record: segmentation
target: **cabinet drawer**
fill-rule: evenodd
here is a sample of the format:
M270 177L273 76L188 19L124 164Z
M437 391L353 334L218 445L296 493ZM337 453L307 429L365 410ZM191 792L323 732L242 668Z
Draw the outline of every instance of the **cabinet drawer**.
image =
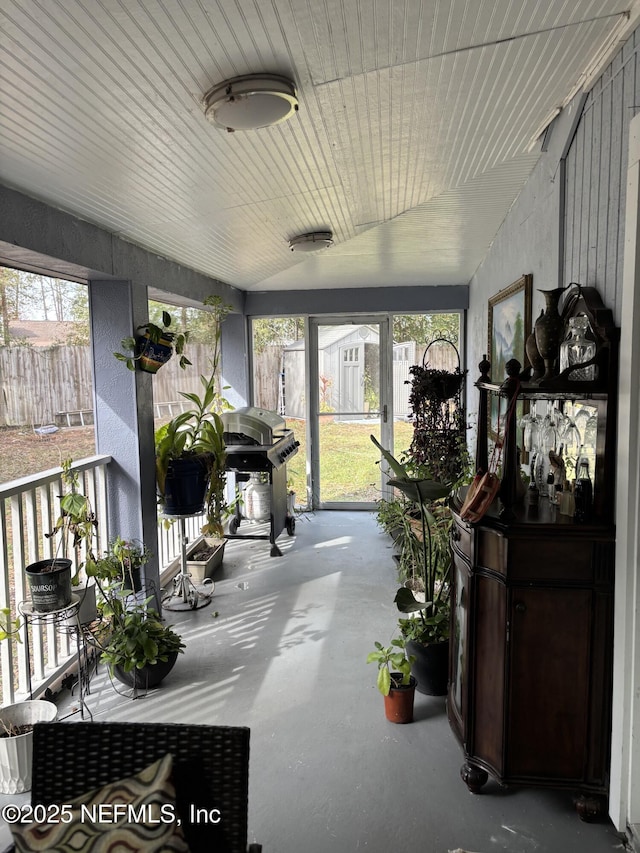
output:
M486 528L479 528L477 534L477 547L476 562L477 566L489 569L506 576L507 569L508 541L502 533Z
M593 557L593 540L575 538L563 540L559 537L519 537L508 540L508 574L511 579L539 581L558 580L591 582L594 576Z
M472 530L453 513L453 523L451 529L451 540L454 550L470 561L472 550Z

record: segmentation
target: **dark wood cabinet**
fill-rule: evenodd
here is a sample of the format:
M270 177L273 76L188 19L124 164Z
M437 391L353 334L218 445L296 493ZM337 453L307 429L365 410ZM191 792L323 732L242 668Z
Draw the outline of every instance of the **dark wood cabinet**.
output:
M461 774L471 791L478 793L490 774L502 784L531 784L570 788L582 792L577 809L585 819L599 811L599 796L607 793L610 746L613 614L614 530L611 520L613 437L611 422L615 423L614 385L607 386L601 381L597 391L598 421L595 512L591 523L581 524L563 514L545 498L533 503L527 496L508 502L518 489L509 488L478 523L467 523L460 516L463 494L452 502L453 522L452 621L448 710L450 723L464 750ZM553 388L528 387L520 380L517 395L532 399L578 399L575 389L561 383ZM485 373L479 383L480 394L509 393L509 384L492 387ZM515 453L519 440L514 426L510 448L506 440L504 451ZM579 394L593 404L594 397L582 386ZM479 428L479 441L486 441L486 430Z

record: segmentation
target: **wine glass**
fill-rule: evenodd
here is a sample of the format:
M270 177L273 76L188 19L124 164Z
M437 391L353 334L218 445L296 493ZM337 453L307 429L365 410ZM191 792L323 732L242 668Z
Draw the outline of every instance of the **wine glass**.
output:
M540 430L542 419L536 414L536 401L533 401L529 412L520 420L523 427L523 447L525 451L530 452L537 448L540 442Z
M582 441L580 431L572 418L568 418L567 423L562 431L560 435L560 440L564 448L564 454L566 463L573 469L575 475L576 466L576 462L580 452Z

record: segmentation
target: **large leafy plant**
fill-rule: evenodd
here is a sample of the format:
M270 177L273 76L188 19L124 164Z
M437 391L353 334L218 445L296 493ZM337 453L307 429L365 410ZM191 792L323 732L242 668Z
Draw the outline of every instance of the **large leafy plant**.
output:
M400 462L381 445L372 434L371 439L381 453L394 476L387 482L408 498L419 510L419 525L418 536L422 546L421 577L425 600L418 600L414 591L403 586L398 589L394 600L400 612L407 614L415 614L415 623L411 624L412 638L424 643L437 642L446 639L449 633L449 581L451 560L448 533L450 522L448 509L440 502L451 494L452 484L425 477L412 477L407 466Z
M171 461L186 456L199 457L207 470L208 484L205 498L207 521L201 531L206 535L221 537L223 533L223 523L230 511L225 499L226 473L226 450L223 434L224 430L220 412L232 407L218 390L218 380L221 352L221 324L231 309L219 296L209 296L204 304L211 308L214 318L213 352L210 359L210 376L199 376L203 393L181 392L182 396L192 404L192 408L178 415L155 432L156 478L161 502L164 497L167 472Z

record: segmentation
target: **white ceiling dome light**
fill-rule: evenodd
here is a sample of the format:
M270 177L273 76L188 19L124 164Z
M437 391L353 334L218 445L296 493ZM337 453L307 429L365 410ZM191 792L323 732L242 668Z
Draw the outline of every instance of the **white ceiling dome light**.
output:
M319 231L300 235L293 238L289 241L290 250L296 252L314 252L331 247L333 244L333 236L331 231Z
M294 83L286 77L272 74L251 74L238 77L216 85L204 95L205 116L210 122L231 132L263 128L288 120L298 108L298 101Z

